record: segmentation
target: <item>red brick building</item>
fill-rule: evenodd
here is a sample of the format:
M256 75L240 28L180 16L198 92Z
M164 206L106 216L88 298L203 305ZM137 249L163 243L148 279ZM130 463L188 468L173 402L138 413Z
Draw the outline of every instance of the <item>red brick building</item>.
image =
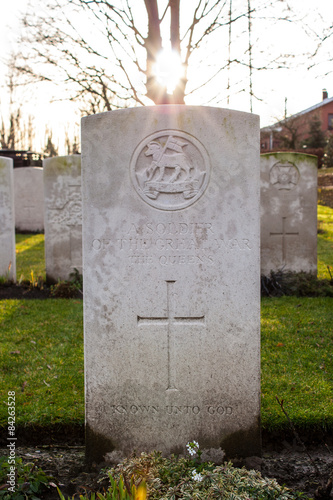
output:
M260 137L261 141L261 152L266 152L271 150L284 149L298 149L302 148L302 144L309 136L309 126L311 121L316 118L321 122L321 127L326 136L333 132L333 97L329 98L326 90L323 90L323 98L321 102L307 109L278 122L270 126L265 127L261 129Z

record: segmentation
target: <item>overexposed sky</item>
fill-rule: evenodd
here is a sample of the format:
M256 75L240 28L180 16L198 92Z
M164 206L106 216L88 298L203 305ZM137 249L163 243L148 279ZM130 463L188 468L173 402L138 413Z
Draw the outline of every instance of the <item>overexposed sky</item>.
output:
M317 56L316 62L320 64L310 71L307 69L308 63L306 56L298 56L313 50L317 36L321 35L323 28L333 24L333 2L329 0L293 0L287 0L302 20L302 25L294 23L287 23L281 28L279 24L269 26L267 33L260 33L262 39L261 46L256 45L256 33L253 34L254 53L287 53L291 49L297 56L289 62L292 69L268 70L253 73L253 92L259 99L253 98L253 112L260 115L261 126L266 126L283 117L286 103L288 116L301 111L321 101L323 88L327 89L329 97L333 96L333 39L327 41ZM7 69L5 64L11 50L15 49L20 29L20 18L27 6L27 0L0 0L0 16L2 20L2 27L0 31L0 112L4 117L8 111L8 100L6 83ZM67 102L58 102L50 104L51 95L39 93L37 99L29 90L23 92L26 112L35 116L35 125L40 123L40 149L44 140L44 131L46 126L52 130L70 129L75 121L79 125L79 118L75 113L74 106ZM231 92L228 106L225 96L211 104L250 112L248 90ZM231 89L242 88L238 81L237 68L230 76ZM216 58L220 51L227 51L224 39L220 45L217 41ZM47 0L32 0L35 5L44 5ZM187 104L196 104L195 100L188 98ZM63 138L59 138L58 145L61 150ZM286 0L273 0L286 5ZM144 0L131 0L136 3Z
M40 92L39 88L35 93L33 87L19 90L22 96L20 104L24 102L24 107L21 108L23 117L27 119L29 115L33 117L33 121L36 131L35 146L36 152L41 152L44 148L46 144L46 130L52 130L52 139L60 154L65 154L65 134L67 130L70 139L74 139L74 135L79 135L79 130L80 118L77 113L74 104L68 101L61 101L51 102L53 95L49 92ZM8 84L8 70L6 64L10 55L17 47L17 43L21 30L20 21L27 8L28 0L0 0L0 17L2 20L2 27L0 31L0 108L0 118L8 116L9 109ZM42 4L46 4L47 0L31 0L35 5Z

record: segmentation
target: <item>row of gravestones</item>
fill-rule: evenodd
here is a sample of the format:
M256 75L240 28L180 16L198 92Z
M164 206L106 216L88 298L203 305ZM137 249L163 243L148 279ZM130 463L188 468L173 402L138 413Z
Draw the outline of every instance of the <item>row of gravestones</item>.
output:
M48 159L44 161L44 169L37 167L30 167L14 169L14 212L10 205L11 160L2 159L2 163L8 163L8 180L2 183L2 207L6 196L9 204L7 212L15 213L15 226L17 231L32 232L45 230L46 273L49 282L54 282L60 279L67 279L74 268L82 272L82 206L81 183L81 157L77 155ZM316 273L317 267L316 239L317 225L316 203L317 199L317 186L316 157L294 153L261 154L261 274L268 274L272 270L284 269ZM15 278L14 268L15 262L12 221L3 207L2 239L6 241L7 255L2 257L2 275L7 273L9 262L13 263L11 276ZM147 248L150 238L131 238L126 244L131 245L133 261L144 262L147 257ZM224 238L222 244L247 249L248 241ZM167 265L180 259L179 248L175 247L176 255L161 255L161 261ZM102 242L96 241L93 246L99 247ZM6 227L11 237L4 236ZM163 235L163 226L160 226L160 234Z
M79 154L66 157L58 157L44 160L43 168L35 167L13 168L12 160L4 157L0 158L1 178L1 218L3 222L1 226L1 233L0 276L7 276L12 280L16 280L15 265L15 227L17 232L40 232L45 231L45 250L46 272L48 282L56 282L60 279L68 279L70 274L76 267L82 273L82 206L81 183L81 158Z
M260 219L262 272L284 267L316 273L316 211L317 179L316 158L303 155L281 154L259 156L259 119L256 115L220 109L185 106L157 106L122 110L82 118L82 177L79 157L46 159L44 166L46 267L48 275L55 279L81 266L81 195L82 191L85 365L86 455L88 461L99 461L135 451L158 449L164 453L183 452L187 442L197 439L204 450L223 448L228 456L260 454ZM4 241L14 243L14 231L8 213L13 210L9 187L13 173L3 158L1 165L1 231L10 229Z

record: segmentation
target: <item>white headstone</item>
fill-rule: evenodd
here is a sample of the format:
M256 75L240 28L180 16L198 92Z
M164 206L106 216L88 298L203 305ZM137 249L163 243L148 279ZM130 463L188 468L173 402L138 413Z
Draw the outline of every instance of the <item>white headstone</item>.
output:
M86 399L86 459L100 461L111 450L124 452L158 449L164 453L184 451L187 442L196 439L202 448L222 448L229 454L252 455L260 452L259 217L259 121L256 115L213 108L181 106L158 106L115 111L82 118L82 140L84 295Z
M81 274L82 270L82 206L81 183L81 155L71 155L69 156L48 158L43 161L45 204L45 250L46 278L48 282L55 282L59 280L68 280L71 274L76 268Z
M310 273L317 274L317 156L295 153L279 152L277 153L262 154L260 159L261 169L261 273L268 276L271 271L275 272L279 270Z
M5 157L0 157L0 276L11 281L16 281L16 263L15 240L15 223L14 200L13 169L13 160Z
M43 169L40 167L23 167L14 169L14 188L15 210L15 226L18 231L42 232L44 229L44 198L43 175Z

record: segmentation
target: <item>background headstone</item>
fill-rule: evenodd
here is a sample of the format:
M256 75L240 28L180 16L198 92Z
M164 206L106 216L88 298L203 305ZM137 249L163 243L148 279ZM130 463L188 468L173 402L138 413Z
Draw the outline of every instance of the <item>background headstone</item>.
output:
M14 199L13 166L13 160L5 157L0 157L0 276L5 277L12 281L16 281L16 263L15 240L15 222Z
M84 290L86 418L86 459L100 461L111 451L126 452L157 449L165 453L184 452L186 442L196 439L202 448L223 448L228 454L252 455L260 452L259 224L259 121L256 115L219 109L184 106L158 106L115 111L82 118L82 159Z
M317 273L317 157L298 153L280 153L262 154L260 158L261 170L261 273L268 276L271 271L277 271L282 269L286 271Z
M67 156L48 158L43 161L45 208L45 252L46 278L48 282L55 282L59 279L68 280L75 267L81 274L82 270L82 206L81 183L81 155L71 155Z
M15 226L18 231L42 232L44 229L44 198L43 175L43 169L40 167L23 167L14 169L14 189L15 211Z

